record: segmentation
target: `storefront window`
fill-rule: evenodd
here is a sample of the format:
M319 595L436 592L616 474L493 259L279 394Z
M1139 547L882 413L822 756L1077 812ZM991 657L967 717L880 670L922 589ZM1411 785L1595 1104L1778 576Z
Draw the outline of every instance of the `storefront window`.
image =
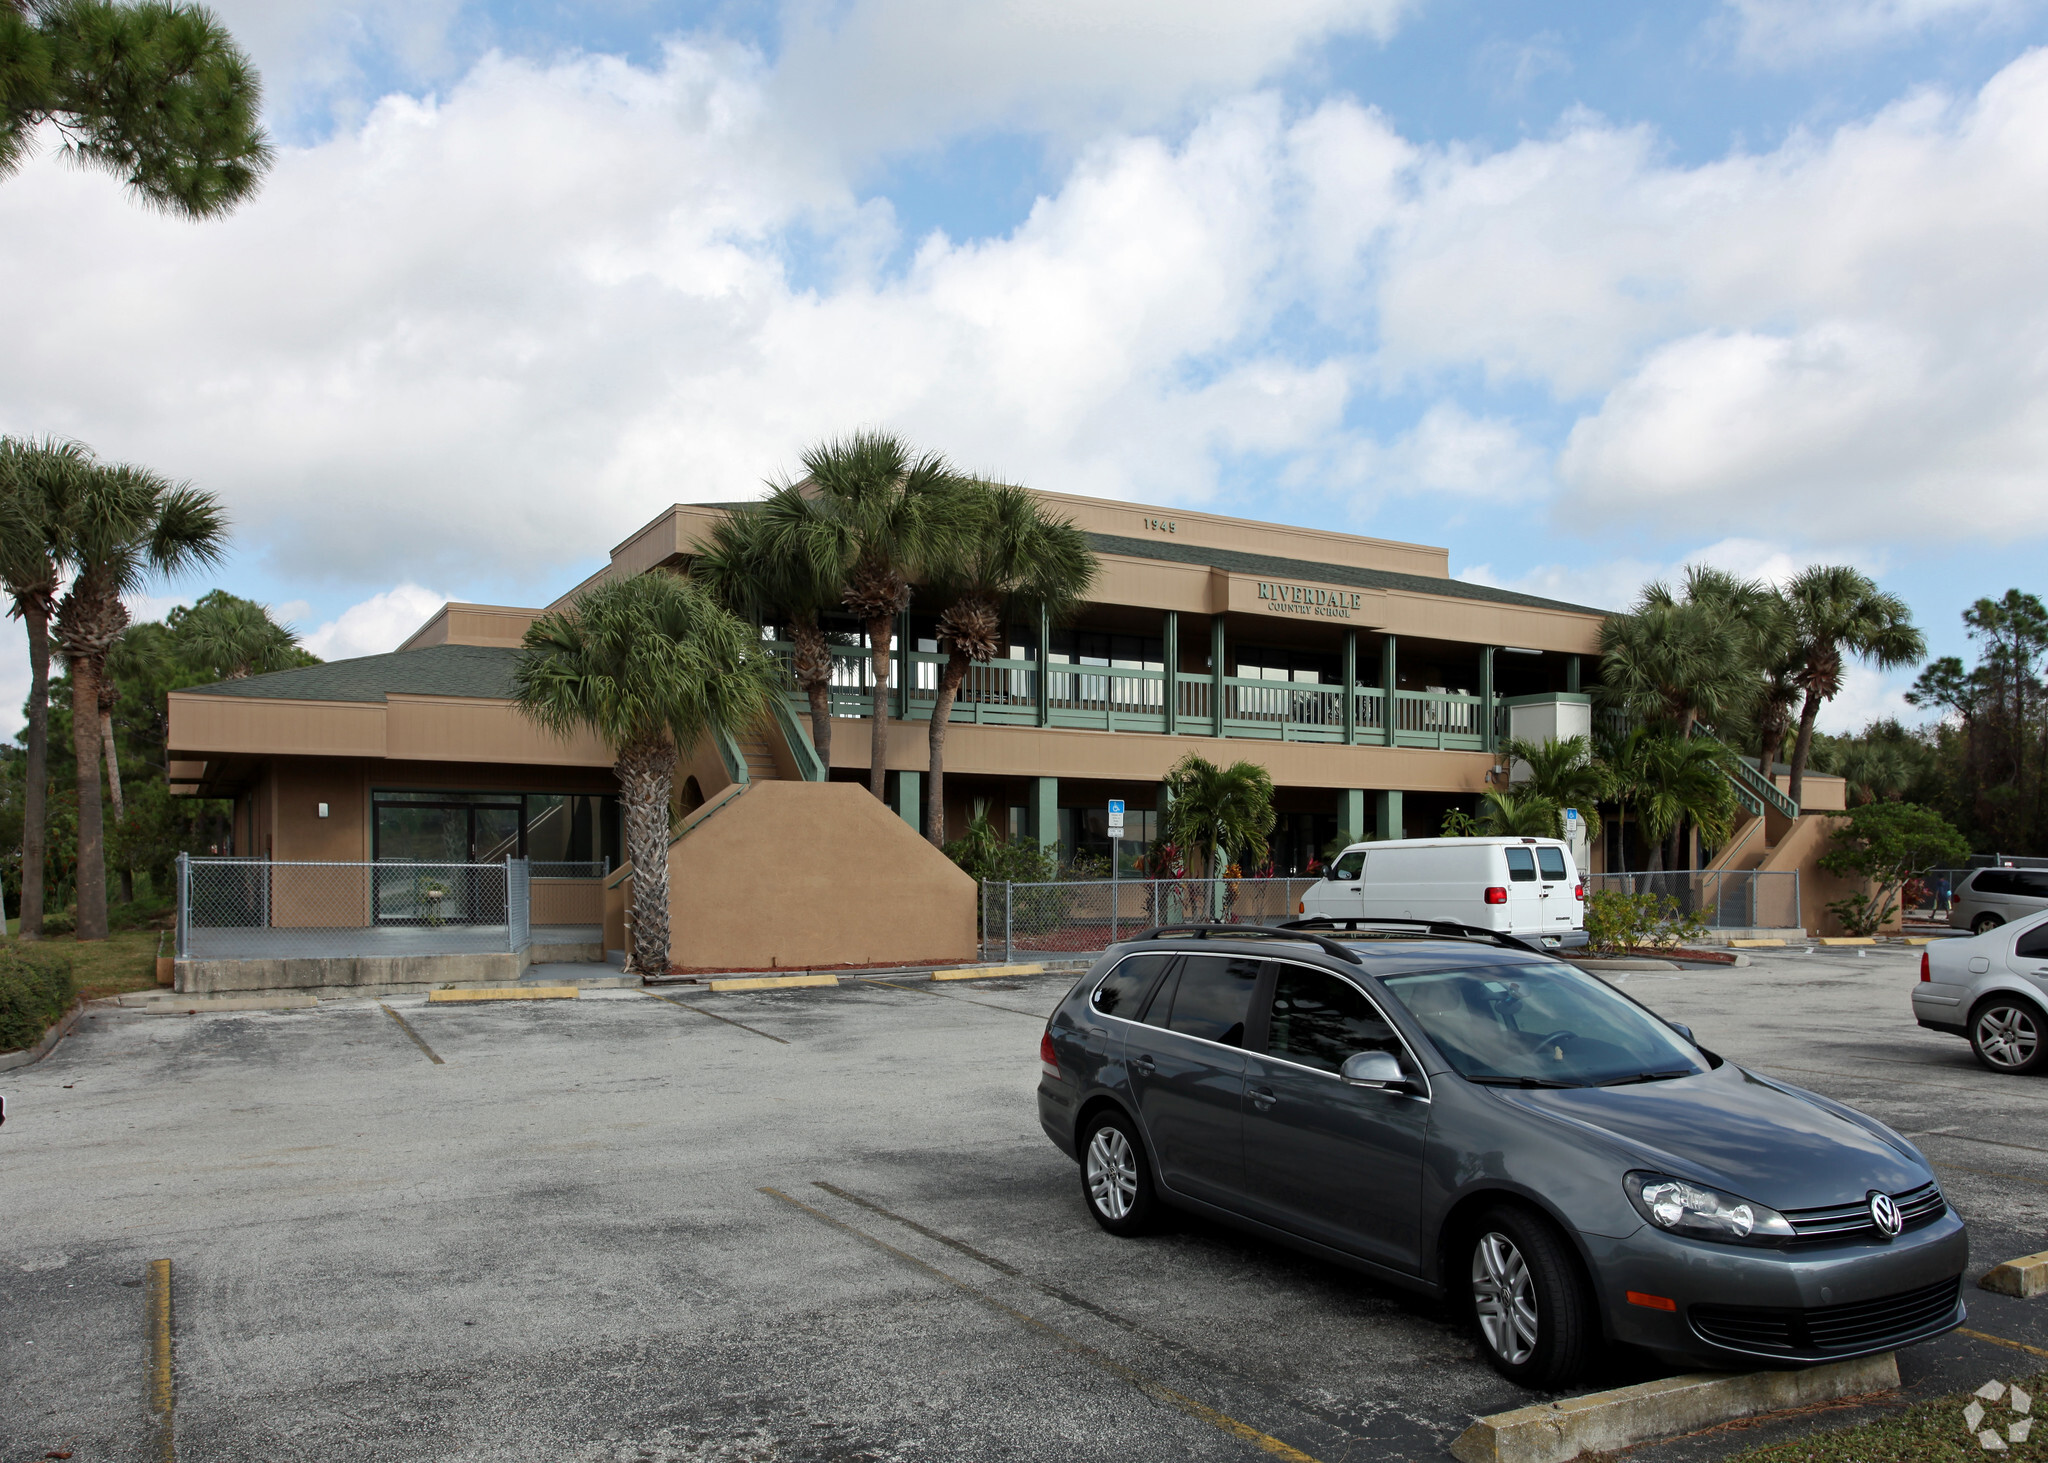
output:
M539 864L618 864L620 827L617 799L608 795L405 790L373 791L373 860L449 863L494 863L523 856Z

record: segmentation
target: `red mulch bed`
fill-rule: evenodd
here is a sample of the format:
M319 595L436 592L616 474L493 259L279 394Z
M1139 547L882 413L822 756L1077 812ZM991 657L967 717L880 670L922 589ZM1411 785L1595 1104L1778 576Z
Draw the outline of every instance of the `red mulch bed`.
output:
M1737 957L1731 952L1684 947L1674 948L1629 948L1615 954L1594 955L1589 952L1576 952L1571 958L1603 959L1608 958L1645 958L1727 965L1734 966Z

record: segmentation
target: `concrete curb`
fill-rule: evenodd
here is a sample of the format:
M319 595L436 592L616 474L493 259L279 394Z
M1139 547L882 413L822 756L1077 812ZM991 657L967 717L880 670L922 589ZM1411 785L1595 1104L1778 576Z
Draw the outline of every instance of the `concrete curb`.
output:
M775 977L711 978L700 983L713 992L767 990L805 987L837 986L840 982L838 975L822 973Z
M1979 1288L2023 1299L2031 1299L2048 1292L2048 1250L2016 1258L1995 1266L1980 1279Z
M579 993L576 986L532 986L528 987L497 987L470 989L443 989L430 992L426 998L429 1003L484 1002L491 1001L576 999Z
M1563 1463L1588 1451L1609 1451L1746 1417L1897 1388L1900 1382L1894 1353L1883 1354L1792 1371L1688 1374L1480 1418L1453 1443L1450 1452L1462 1463Z
M81 1017L84 1007L84 1001L74 1001L69 1011L50 1027L34 1046L0 1056L0 1072L26 1067L39 1061L69 1033Z
M1680 967L1675 961L1644 957L1566 957L1574 964L1593 970L1640 971L1677 971Z
M1819 946L1828 947L1875 946L1878 942L1875 937L1863 936L1865 937L1815 937L1813 943Z
M972 980L1043 974L1047 972L1046 964L1017 964L941 970L934 969L929 978L935 981Z
M179 995L172 991L125 994L95 1003L134 1013L168 1015L206 1014L220 1012L296 1009L309 1009L317 1006L319 1000L310 992L287 992L225 996Z

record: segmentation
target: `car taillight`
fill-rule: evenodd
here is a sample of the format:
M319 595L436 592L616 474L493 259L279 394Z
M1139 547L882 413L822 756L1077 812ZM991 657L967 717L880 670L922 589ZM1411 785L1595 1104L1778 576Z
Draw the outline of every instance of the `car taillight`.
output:
M1297 902L1297 914L1305 914L1305 900Z
M1049 1029L1041 1037L1040 1053L1042 1069L1045 1074L1059 1080L1061 1074L1053 1041Z
M1506 887L1496 886L1486 888L1484 897L1486 905L1503 905L1507 903L1508 893Z
M1585 896L1584 888L1583 884L1576 884L1573 889L1573 898L1579 902L1584 902Z
M1931 982L1931 974L1929 952L1923 948L1921 958L1919 979L1923 982Z

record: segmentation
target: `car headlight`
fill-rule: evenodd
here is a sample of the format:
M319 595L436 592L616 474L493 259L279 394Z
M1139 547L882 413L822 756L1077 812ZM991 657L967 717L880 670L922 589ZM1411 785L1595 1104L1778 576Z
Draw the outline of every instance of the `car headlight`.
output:
M1695 1238L1737 1243L1770 1243L1797 1235L1790 1223L1775 1210L1705 1185L1652 1172L1627 1173L1624 1183L1630 1201L1649 1223L1666 1231Z

